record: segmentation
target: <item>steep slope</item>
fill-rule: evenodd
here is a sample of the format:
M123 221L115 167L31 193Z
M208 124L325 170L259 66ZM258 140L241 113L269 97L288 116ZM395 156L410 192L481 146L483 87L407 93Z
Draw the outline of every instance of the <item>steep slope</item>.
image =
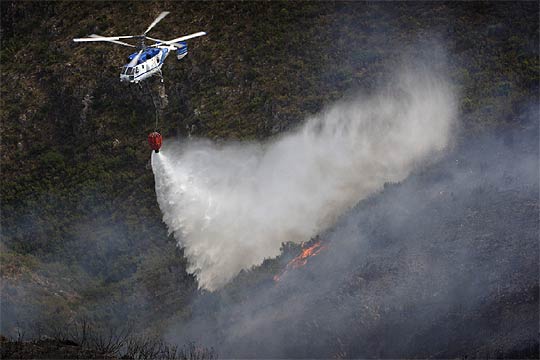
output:
M459 86L463 133L468 135L523 126L518 116L538 96L538 9L535 2L459 3L227 2L0 2L1 22L0 148L2 215L2 280L8 290L2 291L2 332L13 332L17 323L69 321L75 316L90 316L97 321L121 323L129 319L161 325L159 320L179 312L189 312L188 302L197 295L194 277L185 274L186 262L167 236L155 198L153 175L146 167L150 156L145 134L153 129L154 111L149 97L137 88L118 83L118 72L130 50L107 44L80 45L70 39L94 33L106 35L141 32L161 10L173 12L151 34L162 39L205 29L209 35L190 44L190 54L180 63L170 58L164 69L168 105L163 112L161 131L167 139L191 135L220 141L264 139L292 128L333 100L344 98L359 90L370 92L403 57L436 58L447 52L449 77ZM71 296L57 296L58 289ZM159 84L151 82L154 92Z
M347 212L335 226L316 239L324 248L304 265L280 274L279 279L271 277L277 273L273 260L245 274L221 291L199 297L187 325L183 317L174 322L168 336L172 340L194 339L216 346L225 357L268 358L479 358L538 358L538 217L539 213L538 188L538 113L536 109L530 116L533 122L523 131L506 133L502 138L496 135L476 137L467 141L439 163L413 175L401 184L388 184L384 190Z

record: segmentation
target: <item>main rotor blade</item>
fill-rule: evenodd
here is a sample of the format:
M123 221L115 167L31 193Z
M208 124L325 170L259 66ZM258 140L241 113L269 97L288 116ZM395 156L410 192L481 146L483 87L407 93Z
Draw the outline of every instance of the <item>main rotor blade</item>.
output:
M147 36L146 37L146 38L152 40L152 41L156 41L162 43L166 42L164 41L166 40L162 40L160 39L154 38Z
M164 44L169 45L177 42L186 40L197 37L201 36L206 35L206 32L198 32L193 34L192 34L177 38L172 40L166 41L160 44L152 45L153 46L163 45Z
M130 47L137 47L135 46L124 42L113 40L105 40L102 36L94 34L90 35L89 36L89 37L94 38L100 38L100 41L104 41L118 44Z
M112 41L110 40L116 41L121 39L138 38L141 36L124 36L108 37L104 37L98 36L96 37L78 38L74 38L73 41L76 42L83 42L102 41Z
M137 54L130 62L127 66L128 67L132 67L136 65L141 55L144 50L140 50Z
M159 22L171 12L165 11L161 13L160 13L157 18L153 21L144 33L145 36L147 32L148 32Z

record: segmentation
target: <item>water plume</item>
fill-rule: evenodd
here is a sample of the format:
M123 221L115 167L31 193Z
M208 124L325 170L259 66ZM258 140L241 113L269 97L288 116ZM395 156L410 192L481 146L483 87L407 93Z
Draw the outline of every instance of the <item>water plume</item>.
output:
M282 242L292 241L299 243L308 240L334 223L337 217L359 201L382 188L385 183L401 181L419 164L434 157L449 145L456 115L456 100L452 87L442 76L426 71L402 71L377 93L367 96L359 95L352 99L331 105L319 114L308 119L297 129L264 143L233 142L217 144L207 140L165 141L162 151L152 156L152 167L154 172L157 198L166 224L184 250L189 262L188 271L196 275L200 287L210 290L218 289L229 281L240 271L261 263L264 259L278 256Z

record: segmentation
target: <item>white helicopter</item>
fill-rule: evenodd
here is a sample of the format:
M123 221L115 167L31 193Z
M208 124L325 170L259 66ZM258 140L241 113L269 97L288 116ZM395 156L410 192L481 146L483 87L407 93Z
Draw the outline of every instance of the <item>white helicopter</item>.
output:
M163 81L161 69L166 58L170 52L176 50L178 61L186 56L188 47L185 40L205 35L205 32L199 32L166 41L150 37L146 35L154 26L170 13L166 11L160 14L150 25L142 35L123 36L105 37L93 34L86 38L76 38L72 40L75 42L85 42L104 41L136 48L140 51L134 53L129 56L130 62L124 66L120 75L120 81L127 81L131 83L138 83L156 74L160 76L163 83ZM122 39L136 39L140 41L137 46L118 40ZM155 44L147 46L144 41L147 39L157 42Z

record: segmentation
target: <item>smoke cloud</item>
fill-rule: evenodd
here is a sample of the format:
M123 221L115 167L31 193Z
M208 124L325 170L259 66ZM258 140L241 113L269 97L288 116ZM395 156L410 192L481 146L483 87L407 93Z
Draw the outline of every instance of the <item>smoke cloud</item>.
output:
M333 226L317 237L327 248L300 268L290 270L276 282L272 280L272 261L233 280L232 284L214 292L203 292L191 303L189 316L180 316L173 322L166 339L179 344L191 341L215 347L222 358L359 358L363 359L408 358L538 358L538 128L538 105L531 111L525 110L515 121L516 127L461 137L454 146L434 163L413 171L402 183L389 185L344 213ZM287 262L287 256L281 258L282 268Z
M441 76L427 71L406 70L395 76L375 94L358 96L354 99L334 104L318 115L308 119L296 130L265 143L228 143L219 145L205 140L191 140L183 142L165 141L162 151L152 157L158 202L169 230L184 249L189 262L188 271L196 275L201 288L212 290L222 287L240 271L262 263L263 259L278 256L282 242L292 241L298 243L308 240L333 224L339 215L363 199L382 188L385 183L402 181L420 162L432 159L449 145L456 115L456 97L451 84Z

